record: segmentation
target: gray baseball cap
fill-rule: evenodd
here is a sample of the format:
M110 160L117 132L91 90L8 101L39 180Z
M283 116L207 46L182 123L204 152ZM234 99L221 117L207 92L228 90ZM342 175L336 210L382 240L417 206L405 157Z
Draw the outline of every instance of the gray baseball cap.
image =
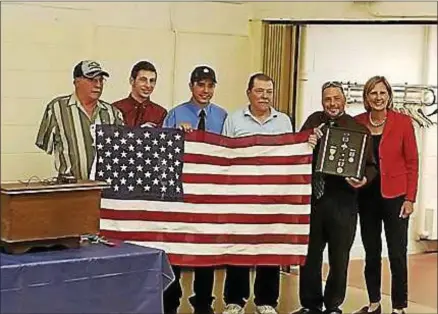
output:
M108 77L110 77L109 76L108 72L104 71L99 63L95 61L89 60L84 60L80 62L74 67L73 74L73 78L85 77L86 78L92 79L96 77L97 76L102 75Z

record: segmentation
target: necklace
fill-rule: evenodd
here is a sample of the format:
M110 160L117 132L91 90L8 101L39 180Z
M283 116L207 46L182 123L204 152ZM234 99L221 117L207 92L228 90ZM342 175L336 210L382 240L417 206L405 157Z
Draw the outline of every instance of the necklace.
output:
M369 115L369 120L370 124L374 127L380 127L384 125L386 121L387 117L385 115L385 117L381 122L377 123L374 122L371 117L371 112Z

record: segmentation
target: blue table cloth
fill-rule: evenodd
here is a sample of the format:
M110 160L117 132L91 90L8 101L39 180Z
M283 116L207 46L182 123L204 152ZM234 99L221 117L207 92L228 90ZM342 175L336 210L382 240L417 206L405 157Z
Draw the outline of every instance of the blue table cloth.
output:
M1 313L147 313L154 314L163 313L162 292L174 280L174 276L165 253L161 250L122 243L119 247L110 247L99 244L94 244L77 249L73 249L39 252L17 255L1 254Z

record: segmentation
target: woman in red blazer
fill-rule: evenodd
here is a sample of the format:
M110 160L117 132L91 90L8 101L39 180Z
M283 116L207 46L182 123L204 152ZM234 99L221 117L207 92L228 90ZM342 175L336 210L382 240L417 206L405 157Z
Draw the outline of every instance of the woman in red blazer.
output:
M383 222L388 250L392 280L391 296L393 309L391 313L404 313L407 306L407 256L408 226L409 216L414 211L413 204L416 199L418 179L418 153L413 125L410 117L392 110L392 89L385 77L376 76L369 79L363 89L363 100L366 112L355 117L356 120L369 128L373 138L374 154L379 169L379 175L367 186L361 189L359 193L359 210L362 240L366 254L365 269L365 276L370 304L355 312L362 314L369 313L380 314L382 310L380 305L381 295L381 258L382 244L381 235Z

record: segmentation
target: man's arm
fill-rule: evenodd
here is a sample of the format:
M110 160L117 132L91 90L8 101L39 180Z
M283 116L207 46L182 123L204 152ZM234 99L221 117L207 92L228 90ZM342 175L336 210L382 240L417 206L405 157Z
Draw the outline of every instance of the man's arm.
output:
M285 133L294 133L294 132L291 119L285 114L283 115L284 119L284 127Z
M220 134L222 134L223 136L224 126L225 122L228 116L229 116L227 112L226 111L222 114L224 114L223 119L222 128Z
M124 118L122 112L115 106L113 106L115 121L114 119L114 124L119 126L123 126L125 124L124 122Z
M51 154L53 150L54 146L56 125L56 119L53 110L53 106L56 101L54 100L47 105L42 119L39 128L36 139L35 145L39 148L45 151L46 153Z
M157 122L157 127L163 127L163 124L166 117L168 113L167 110L164 109L158 123Z
M315 112L308 117L302 126L300 130L300 132L304 131L318 127L321 123L320 118L320 112Z
M315 112L309 116L303 125L300 130L300 132L304 132L308 134L309 136L308 142L311 147L315 148L318 144L319 139L321 138L323 134L321 130L322 124L321 126L320 112Z
M124 107L125 99L121 99L111 104L115 118L114 124L117 125L125 125L125 114Z
M175 110L170 110L164 119L163 123L163 127L172 128L176 128L176 123Z
M225 120L223 126L222 131L222 135L229 137L234 137L234 127L233 122L230 115L228 115Z

